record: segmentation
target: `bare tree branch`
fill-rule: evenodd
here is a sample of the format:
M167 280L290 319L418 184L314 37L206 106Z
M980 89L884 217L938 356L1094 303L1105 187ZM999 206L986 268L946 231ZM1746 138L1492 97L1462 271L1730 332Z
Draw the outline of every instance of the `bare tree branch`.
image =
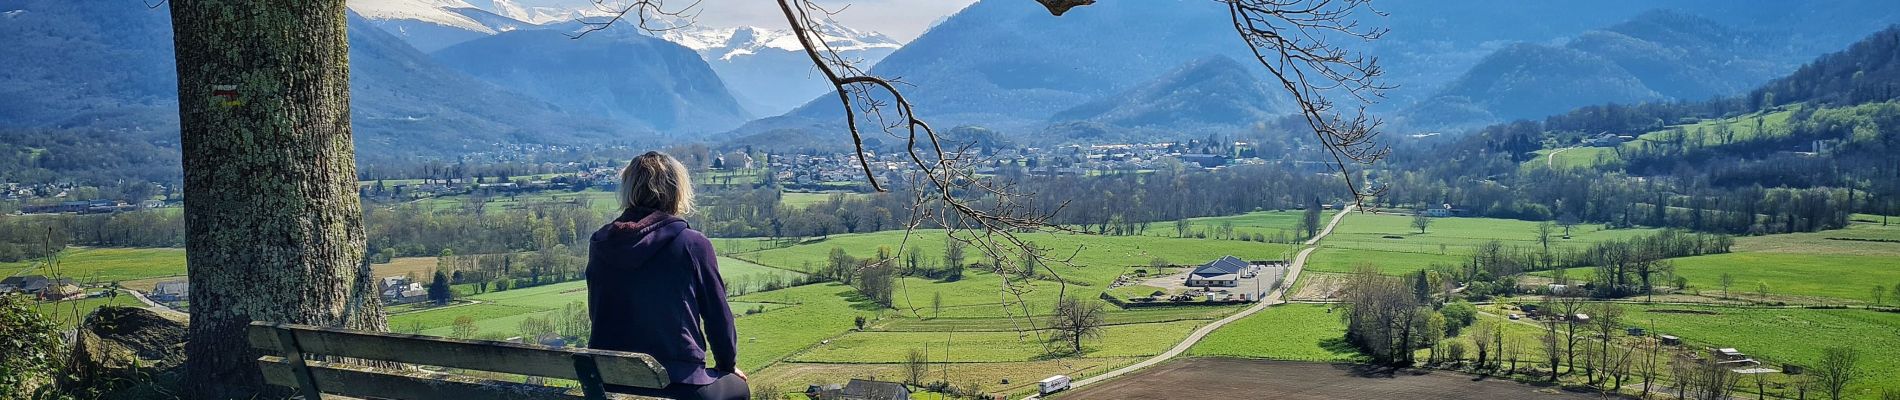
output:
M1379 84L1378 79L1383 73L1375 58L1357 54L1327 39L1338 38L1366 41L1377 40L1388 31L1382 28L1362 29L1355 17L1361 12L1383 15L1370 7L1370 0L1218 0L1227 4L1234 28L1262 65L1269 70L1300 107L1302 117L1328 152L1358 203L1383 192L1384 186L1364 187L1356 180L1353 165L1362 167L1375 163L1389 154L1389 148L1377 143L1381 121L1366 114L1363 105L1383 97L1382 92L1390 87ZM1342 115L1328 96L1342 92L1361 103L1351 116Z

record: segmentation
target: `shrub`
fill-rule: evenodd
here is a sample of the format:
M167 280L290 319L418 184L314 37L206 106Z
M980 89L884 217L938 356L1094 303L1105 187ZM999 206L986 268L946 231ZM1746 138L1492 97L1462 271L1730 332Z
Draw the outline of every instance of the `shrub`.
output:
M26 297L17 295L0 295L0 340L0 364L0 388L11 388L26 391L48 382L57 365L56 356L63 353L63 343L57 325L34 310Z

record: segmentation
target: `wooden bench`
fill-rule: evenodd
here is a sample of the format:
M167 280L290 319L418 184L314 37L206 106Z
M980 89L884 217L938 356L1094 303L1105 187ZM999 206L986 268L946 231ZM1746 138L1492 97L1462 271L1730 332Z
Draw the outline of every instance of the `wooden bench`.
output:
M665 369L646 354L599 350L559 348L503 342L462 340L436 337L257 322L248 327L249 344L267 354L257 360L267 384L293 388L306 400L340 397L417 400L586 399L632 399L639 398L605 392L604 384L651 388L664 387L669 381ZM579 389L554 387L447 373L430 372L411 366L388 368L364 366L377 364L328 362L339 358L380 361L399 366L410 364L578 381Z

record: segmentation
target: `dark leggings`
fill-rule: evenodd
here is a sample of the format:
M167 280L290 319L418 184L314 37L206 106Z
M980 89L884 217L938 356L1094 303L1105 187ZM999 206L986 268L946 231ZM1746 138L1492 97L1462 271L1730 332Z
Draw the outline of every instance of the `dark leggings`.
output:
M642 396L687 400L748 400L750 396L750 391L745 380L736 375L727 374L718 378L715 382L705 385L696 385L676 383L660 389L655 389L610 385L606 388L612 392Z

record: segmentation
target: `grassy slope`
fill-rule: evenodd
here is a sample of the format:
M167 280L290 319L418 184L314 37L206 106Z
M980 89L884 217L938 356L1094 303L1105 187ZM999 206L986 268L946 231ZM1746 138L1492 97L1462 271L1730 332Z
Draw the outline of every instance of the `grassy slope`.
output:
M1746 309L1673 306L1629 307L1631 324L1652 325L1660 332L1679 336L1691 344L1715 347L1733 347L1745 353L1777 363L1793 363L1811 366L1819 359L1822 350L1830 346L1851 346L1859 355L1860 365L1867 374L1851 390L1858 391L1900 390L1900 337L1894 333L1900 330L1900 314L1858 310ZM1715 314L1702 314L1659 312L1654 310L1701 310Z
M1726 126L1734 132L1734 139L1738 141L1750 140L1762 135L1756 124L1758 117L1769 134L1783 130L1794 111L1790 109L1781 111L1760 112L1731 118L1704 120L1689 124L1674 125L1638 135L1638 139L1621 145L1627 148L1638 148L1645 141L1669 141L1669 132L1679 127L1690 134L1692 139L1695 131L1700 129L1705 133L1702 137L1704 146L1720 145L1722 138L1714 134L1718 126ZM1540 157L1525 162L1524 167L1531 168L1549 166L1559 168L1587 168L1618 159L1615 150L1607 147L1578 147L1560 151L1553 159L1549 155L1562 149L1547 149L1536 152Z

